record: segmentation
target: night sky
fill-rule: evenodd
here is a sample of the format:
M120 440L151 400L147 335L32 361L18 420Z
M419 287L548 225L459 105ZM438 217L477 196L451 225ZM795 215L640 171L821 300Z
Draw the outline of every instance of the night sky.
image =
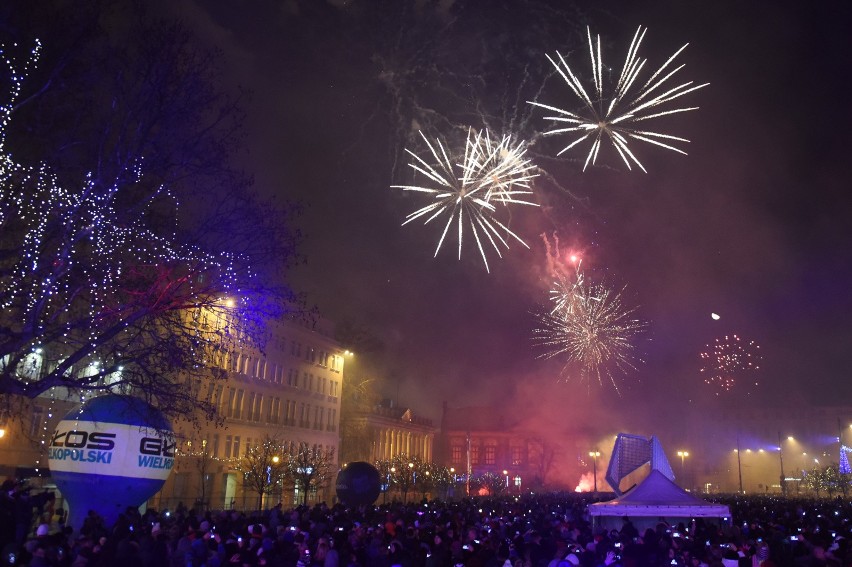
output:
M168 2L161 8L185 19L203 41L221 49L224 85L249 89L245 162L263 193L304 204L300 224L307 263L285 276L329 319L370 327L386 346L379 363L387 394L436 419L443 399L455 406L485 403L517 405L541 397L575 415L596 404L616 409L631 399L643 401L634 412L653 414L663 407L688 408L713 393L700 380L698 353L715 338L732 332L759 342L764 359L759 386L747 403L767 404L800 396L814 403L852 403L851 297L852 203L848 178L852 100L848 5L842 2L650 2L499 2L316 2ZM578 72L589 73L585 25L604 39L604 61L619 69L637 25L649 27L641 51L653 70L685 43L680 78L711 85L684 97L684 104L701 108L647 125L690 140L686 156L641 143L631 145L649 173L627 170L610 146L603 149L597 166L582 173L584 149L553 158L565 138L537 138L528 157L549 173L534 184L539 209L518 210L511 225L531 247L512 245L501 260L489 255L490 275L470 246L458 262L452 240L433 258L441 225L400 224L422 201L389 186L412 181L402 149L414 145L418 126L433 138L453 131L449 124L490 125L528 140L547 128L542 114L526 105L552 70L544 55L561 51ZM621 398L611 388L558 382L559 364L541 359L529 336L549 287L542 234L558 235L562 251L579 251L587 270L622 287L650 329L637 344L645 364L621 381ZM575 105L562 79L549 78L539 93L541 101L562 106Z

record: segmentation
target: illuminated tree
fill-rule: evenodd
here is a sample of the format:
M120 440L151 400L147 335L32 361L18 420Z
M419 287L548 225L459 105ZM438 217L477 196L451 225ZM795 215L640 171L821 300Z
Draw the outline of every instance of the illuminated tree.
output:
M407 502L407 495L412 489L418 481L418 471L421 467L421 463L419 458L414 456L408 456L405 452L394 456L391 460L392 465L391 478L392 482L397 486L402 495L403 502Z
M245 489L257 494L257 510L263 509L263 497L281 491L282 477L287 469L288 460L285 455L282 441L278 438L266 434L259 444L248 447L246 452L238 464L238 468L243 474L243 485Z
M439 474L440 467L431 462L426 462L418 459L416 463L417 471L417 476L416 489L421 493L421 498L425 500L428 494L433 490L436 485L436 479Z
M829 484L831 475L828 471L828 467L819 468L815 467L811 470L806 472L803 479L804 486L813 492L816 498L820 498L823 492L829 492Z
M500 475L492 472L485 472L473 478L472 482L478 491L482 490L490 496L498 496L504 493L507 489L505 476Z
M387 502L387 494L390 489L392 481L391 475L393 474L392 468L395 469L391 460L387 459L375 461L374 465L378 471L380 476L381 484L380 488L383 495L383 502Z
M456 483L456 477L455 472L448 467L434 464L431 465L431 470L432 482L435 487L441 490L444 498L449 498L451 489L455 487Z
M86 7L49 29L66 51L45 49L46 72L36 73L41 47L34 37L26 42L37 47L28 55L19 48L2 46L6 95L0 101L0 393L7 402L51 392L61 397L117 390L143 396L171 416L194 417L197 411L216 419L209 381L223 375L238 348L263 345L263 321L294 305L293 296L281 282L260 272L259 267L274 266L279 273L293 258L293 236L284 227L288 216L254 198L248 176L228 165L238 141L242 115L235 103L215 88L214 55L197 49L182 26L146 20L143 13L123 15L127 30L100 29L103 14ZM41 6L17 5L8 19L22 36L60 17L39 18Z
M299 490L301 500L301 504L306 504L309 493L315 492L326 488L332 480L333 467L335 463L335 453L334 448L323 448L315 446L309 446L305 443L301 443L286 453L283 469L283 476L284 482L293 488Z

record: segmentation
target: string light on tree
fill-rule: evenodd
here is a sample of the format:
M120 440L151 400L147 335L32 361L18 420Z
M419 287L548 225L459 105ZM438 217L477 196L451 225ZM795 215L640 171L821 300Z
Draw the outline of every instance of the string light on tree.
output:
M24 78L37 61L41 46L38 42L25 63L19 67L4 45L0 50L4 72L0 76L11 79L6 100L0 104L0 230L4 237L6 260L0 268L0 310L5 314L0 351L0 385L3 393L32 399L58 386L83 402L96 393L133 388L149 396L156 396L164 404L186 403L177 413L185 415L198 404L191 391L166 375L169 368L202 371L228 347L258 336L244 330L262 327L263 296L246 289L256 283L249 259L240 254L211 251L178 240L178 200L164 187L151 187L145 178L142 158L133 161L112 185L88 175L75 184L58 178L47 164L34 166L16 162L6 146L6 133ZM188 312L209 311L212 318L229 320L227 325L204 332L188 316ZM37 374L31 371L33 358L41 348L48 353ZM172 224L149 222L149 213L163 221L161 210L169 210ZM223 296L239 298L234 306L222 305L219 300ZM128 213L128 203L134 203L133 214Z

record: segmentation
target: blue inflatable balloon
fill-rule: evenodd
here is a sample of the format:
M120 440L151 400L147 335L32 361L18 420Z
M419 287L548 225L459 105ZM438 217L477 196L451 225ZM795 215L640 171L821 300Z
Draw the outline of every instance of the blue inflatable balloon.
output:
M48 460L52 478L69 504L69 525L79 530L90 509L102 516L107 526L111 526L120 514L130 507L138 507L162 488L174 465L175 445L170 424L160 411L142 400L129 396L111 394L92 399L68 414L58 424L48 451Z
M336 492L340 501L349 506L364 506L373 504L379 496L381 489L381 479L378 470L368 462L356 461L347 464L338 474L336 485Z

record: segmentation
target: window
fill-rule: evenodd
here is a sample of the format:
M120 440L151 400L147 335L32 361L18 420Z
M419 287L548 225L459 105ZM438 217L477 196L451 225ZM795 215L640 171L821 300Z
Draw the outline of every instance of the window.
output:
M258 393L255 399L253 421L257 422L261 421L262 410L263 398L262 394Z
M233 448L233 457L235 458L239 458L240 456L240 436L236 436L234 437Z
M295 425L296 413L296 402L293 400L287 400L287 406L286 413L287 411L286 419L288 425Z
M484 447L484 464L491 465L495 464L496 458L496 447L492 445L489 445Z
M210 453L211 457L218 458L219 448L219 434L214 432L213 436L211 448Z
M451 447L451 462L455 464L462 464L462 447L457 445Z
M223 413L222 405L224 388L222 385L217 385L215 389L214 396L212 401L218 413Z
M479 464L480 452L480 447L473 445L470 449L470 458L471 464Z
M511 457L513 465L519 465L523 464L523 454L521 446L511 446Z
M232 447L232 436L228 434L225 438L224 456L226 459L231 457Z
M337 393L338 383L336 380L331 380L331 395L335 397L337 397Z
M253 419L253 415L256 396L255 392L249 392L248 397L246 411L246 419L250 421Z
M280 423L281 409L281 399L277 397L272 400L272 416L271 423L276 424Z
M29 434L31 438L36 438L40 431L43 426L44 416L44 408L39 406L35 406L32 410L29 426Z
M227 409L227 417L233 417L234 413L235 402L236 394L236 390L232 388L229 388L228 396Z
M244 391L241 389L239 389L236 394L235 402L234 407L234 413L233 417L236 419L241 419Z

